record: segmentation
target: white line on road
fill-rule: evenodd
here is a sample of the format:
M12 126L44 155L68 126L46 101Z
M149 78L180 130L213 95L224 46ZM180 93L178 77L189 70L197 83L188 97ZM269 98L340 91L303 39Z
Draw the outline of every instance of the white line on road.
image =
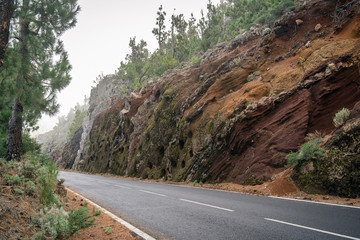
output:
M188 202L201 205L214 208L223 210L231 212L234 212L234 210L229 209L216 206L203 203L198 202L185 199L179 199L182 201Z
M268 196L269 198L273 198L278 199L294 201L305 202L309 203L320 204L334 206L344 207L351 208L360 209L360 207L347 205L343 205L330 203L322 202L310 201L306 200L296 199L280 197L272 196Z
M132 188L120 185L115 185L113 186L118 187L126 189L130 189Z
M142 190L138 190L142 192L151 194L159 196L166 197L166 195L161 194L148 191Z
M269 218L263 218L266 220L271 221L288 225L292 226L306 229L323 233L340 237L355 240L360 240L360 238L357 238L340 234L335 233L318 229L304 226L296 224L286 222Z

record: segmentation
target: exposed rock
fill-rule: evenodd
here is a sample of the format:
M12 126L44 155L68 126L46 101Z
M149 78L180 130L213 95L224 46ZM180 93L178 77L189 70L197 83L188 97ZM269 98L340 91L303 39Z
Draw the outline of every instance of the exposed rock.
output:
M316 32L321 31L319 30L323 27L322 26L321 24L317 24L314 29Z
M56 164L58 167L66 169L72 169L73 167L74 162L77 156L78 151L80 147L80 144L81 136L83 132L83 128L81 126L75 133L71 140L65 144L63 150L61 158L57 159Z
M309 163L305 165L300 168L300 173L302 174L306 174L315 170L314 165L314 163L313 162L309 162Z
M303 20L299 19L296 20L296 25L299 26L303 23Z
M222 45L205 53L199 65L185 68L179 68L150 83L131 95L121 96L111 89L116 87L101 88L110 92L107 99L101 99L100 87L92 91L90 102L89 115L83 125L84 132L81 137L80 146L72 168L95 172L105 172L146 178L182 180L194 180L214 182L224 181L247 184L258 184L270 178L284 169L287 154L298 149L307 134L317 130L330 134L335 129L331 119L337 111L344 107L352 109L356 102L360 101L360 90L359 59L360 41L346 28L337 32L341 37L332 37L338 26L333 25L331 15L334 5L333 1L316 1L285 16L277 21L272 29L254 28L232 40L226 47ZM318 17L323 26L321 31L325 39L319 39L319 33L313 31L313 17ZM359 21L357 14L351 14L351 18L343 21ZM301 28L297 27L297 18L302 20ZM303 46L310 41L309 47ZM351 11L360 11L354 7Z
M271 34L272 30L269 28L265 28L264 30L263 28L262 35L263 37L267 35Z

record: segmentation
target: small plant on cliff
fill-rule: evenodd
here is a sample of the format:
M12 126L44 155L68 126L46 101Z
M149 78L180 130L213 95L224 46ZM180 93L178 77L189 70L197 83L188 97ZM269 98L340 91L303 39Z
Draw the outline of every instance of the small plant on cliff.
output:
M339 127L341 126L348 120L350 113L349 109L345 108L343 108L343 109L336 113L333 119L333 122L335 127Z
M306 59L302 57L299 57L298 63L299 63L302 70L305 71L304 65L304 61L305 63Z
M199 65L202 59L199 57L195 55L196 56L193 56L190 60L191 63L196 66Z
M299 167L305 163L309 161L310 161L316 157L320 157L324 156L324 150L321 149L319 145L320 145L321 141L319 140L313 140L315 141L310 141L303 144L298 152L292 152L287 155L287 165L284 167L288 168L292 166Z

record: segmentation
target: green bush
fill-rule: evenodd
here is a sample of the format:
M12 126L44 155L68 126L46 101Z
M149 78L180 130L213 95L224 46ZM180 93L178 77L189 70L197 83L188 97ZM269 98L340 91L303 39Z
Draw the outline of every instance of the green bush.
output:
M314 141L310 141L303 144L298 152L292 152L287 155L287 165L284 167L288 168L292 166L299 167L305 163L308 162L316 157L320 157L324 156L324 150L322 150L319 146L321 142L320 140L316 140Z
M61 238L66 239L71 236L71 228L70 224L68 220L68 213L62 208L58 208L54 206L51 208L40 209L40 217L34 221L34 224L42 229L33 236L34 239L52 239Z
M25 193L29 195L31 195L35 193L36 189L36 184L32 181L27 181L25 184Z
M336 113L333 119L333 122L335 127L339 127L341 126L348 120L350 113L349 109L345 108L343 108L343 109Z
M15 187L14 192L18 195L23 195L24 193L24 191L20 189L16 188Z
M39 154L41 147L41 145L37 143L35 139L30 137L29 133L23 133L22 136L22 147L23 153L32 152L38 152Z
M94 220L88 220L93 217L89 214L89 209L86 207L82 207L74 211L75 210L73 210L69 212L69 223L71 228L70 231L71 235L83 228L87 228L93 225L94 225Z
M100 210L96 210L94 214L94 216L98 216L102 213L101 212Z
M107 227L105 230L105 232L108 236L109 235L112 233L112 228L111 227Z
M190 61L192 64L196 66L200 63L202 59L199 57L195 55L192 57L191 57Z
M83 207L76 210L73 210L68 213L62 208L59 208L54 205L50 208L45 208L44 210L40 210L40 217L34 221L34 225L40 227L41 230L33 236L35 240L36 239L68 239L71 235L75 234L78 230L92 226L94 224L94 220L89 221L88 219L91 218L88 208Z
M38 194L40 203L44 205L45 206L49 206L55 204L59 204L58 196L54 193L55 185L56 187L57 181L58 171L54 163L54 162L51 161L46 165L38 169L37 174L37 179L36 179L38 186Z
M18 176L17 174L14 176L7 174L5 174L3 179L3 183L7 185L22 185L24 181L24 178L22 176Z

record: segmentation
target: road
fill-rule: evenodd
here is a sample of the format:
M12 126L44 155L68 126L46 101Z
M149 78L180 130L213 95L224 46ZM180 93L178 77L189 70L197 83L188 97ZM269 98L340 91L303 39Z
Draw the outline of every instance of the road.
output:
M360 239L360 208L337 206L248 195L173 185L150 183L75 173L65 172L60 172L59 178L65 178L65 185L107 209L152 236L158 239L164 238L181 240L210 239L249 239L253 240L262 239L283 239L287 240L294 239Z

